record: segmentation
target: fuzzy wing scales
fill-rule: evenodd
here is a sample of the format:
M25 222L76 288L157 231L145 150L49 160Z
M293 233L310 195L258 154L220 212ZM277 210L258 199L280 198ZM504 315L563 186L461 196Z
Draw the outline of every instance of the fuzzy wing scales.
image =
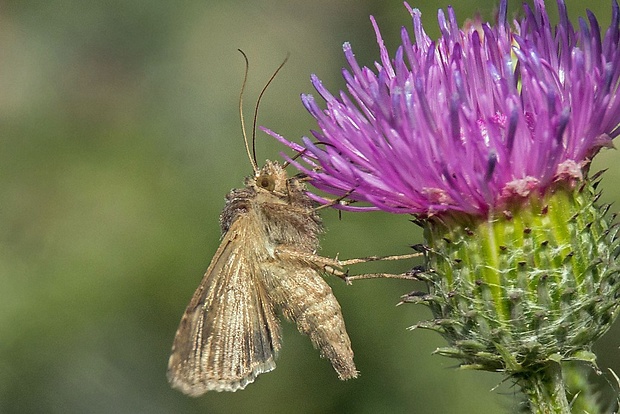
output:
M280 326L264 287L256 278L258 270L255 262L251 260L253 245L246 232L252 227L243 222L250 218L238 218L224 237L201 283L186 310L176 334L168 367L168 378L172 386L189 395L198 396L208 391L235 391L254 381L257 375L275 369L275 358L280 346Z

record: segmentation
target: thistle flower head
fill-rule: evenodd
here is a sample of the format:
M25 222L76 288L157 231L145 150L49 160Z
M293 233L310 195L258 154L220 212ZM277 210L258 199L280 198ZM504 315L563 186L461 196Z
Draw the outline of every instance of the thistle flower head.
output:
M506 0L501 1L496 25L474 21L459 29L453 9L438 14L441 37L434 42L423 30L420 12L406 5L413 19L414 42L405 28L401 32L402 43L391 58L373 18L381 58L372 68L360 67L348 42L343 47L349 68L343 70L348 92L330 93L314 75L311 82L327 105L324 109L311 95L301 96L305 106L318 123L318 129L299 146L268 130L272 135L301 154L300 161L291 160L319 190L370 204L342 204L337 207L350 210L379 209L391 212L415 214L425 234L425 265L415 270L418 278L426 282L428 292L411 292L402 301L428 305L434 317L415 326L438 331L449 343L436 352L460 359L463 367L502 372L517 379L535 412L567 412L568 400L562 390L552 411L545 408L547 373L561 383L555 366L566 360L595 361L590 351L594 341L606 332L620 313L620 227L605 215L609 207L597 205L596 176L588 177L590 159L620 133L620 13L617 0L612 0L611 25L603 32L591 12L575 29L569 21L564 1L558 0L559 23L553 27L542 0L534 0L534 8L524 5L524 18L508 24Z
M349 210L374 209L428 216L443 212L460 212L476 216L484 216L537 193L543 195L560 182L572 185L582 180L592 157L619 134L620 108L620 40L618 3L613 0L611 25L603 34L596 19L590 12L587 21L580 19L578 31L570 24L563 0L558 0L559 24L552 26L542 0L535 0L534 10L524 5L524 17L510 26L507 21L506 0L502 0L496 24L474 22L459 29L453 9L438 12L438 21L442 36L434 42L423 30L420 12L407 6L413 20L414 43L405 27L401 32L402 42L392 59L385 46L375 20L371 18L380 48L380 60L374 68L360 67L348 42L343 45L349 68L342 70L348 93L331 94L316 76L311 77L314 87L327 104L323 110L312 95L302 95L302 102L318 123L319 129L312 132L318 143L304 137L302 147L272 133L289 147L302 152L302 162L293 163L310 177L314 186L332 194L370 203L368 207L353 205L340 207Z

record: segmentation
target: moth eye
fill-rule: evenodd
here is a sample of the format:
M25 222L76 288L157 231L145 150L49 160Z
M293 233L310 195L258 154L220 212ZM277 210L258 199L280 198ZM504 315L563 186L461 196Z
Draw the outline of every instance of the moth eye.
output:
M260 187L265 189L269 191L273 191L275 188L275 182L270 177L266 176L263 176L258 178L257 183Z

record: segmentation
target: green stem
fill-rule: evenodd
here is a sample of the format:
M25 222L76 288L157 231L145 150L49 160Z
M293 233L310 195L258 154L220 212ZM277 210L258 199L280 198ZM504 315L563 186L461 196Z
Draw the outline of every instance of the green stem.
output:
M605 406L600 399L595 387L589 380L592 373L592 365L586 365L578 361L562 362L563 377L565 381L571 403L571 407L574 413L578 413L599 414L613 412L610 408Z
M525 375L517 379L518 383L528 400L530 410L532 414L571 414L570 404L567 399L567 390L562 375L561 365L552 361L550 361L539 370L535 371L530 371Z

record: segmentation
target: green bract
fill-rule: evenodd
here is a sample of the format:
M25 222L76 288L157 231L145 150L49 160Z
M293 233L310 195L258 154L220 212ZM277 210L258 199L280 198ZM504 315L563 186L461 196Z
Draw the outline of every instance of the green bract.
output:
M598 207L595 203L597 197L593 187L585 181L578 189L572 189L559 185L544 196L532 195L526 203L511 211L497 212L485 220L460 216L439 216L423 221L428 250L426 256L428 270L420 275L428 283L428 295L410 294L405 301L425 303L430 308L435 319L418 325L441 332L451 346L437 350L440 354L461 359L465 367L516 374L550 362L571 359L594 360L589 353L593 341L607 331L618 314L619 267L617 262L620 246L617 236L618 225L611 225L612 217L606 216L609 205Z

